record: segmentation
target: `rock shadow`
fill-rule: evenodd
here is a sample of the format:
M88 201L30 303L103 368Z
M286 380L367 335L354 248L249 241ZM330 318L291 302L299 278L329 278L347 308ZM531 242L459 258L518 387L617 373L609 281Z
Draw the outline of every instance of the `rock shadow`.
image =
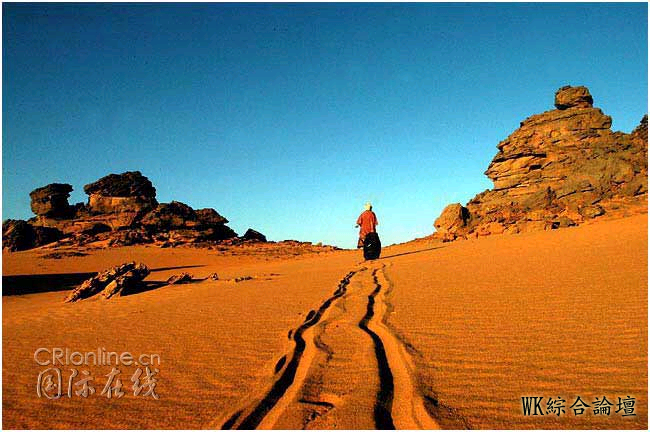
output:
M33 275L24 275L2 276L2 295L5 296L64 291L73 289L86 280L96 275L96 271L89 273L75 273L55 274Z

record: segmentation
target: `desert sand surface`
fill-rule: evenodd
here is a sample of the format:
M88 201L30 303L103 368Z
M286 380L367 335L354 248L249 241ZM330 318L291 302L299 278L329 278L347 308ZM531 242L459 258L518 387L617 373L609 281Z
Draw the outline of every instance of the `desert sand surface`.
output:
M385 248L379 260L364 262L360 251L331 251L301 255L268 248L262 253L247 249L213 250L186 248L125 247L85 251L83 256L41 257L50 251L40 249L3 255L3 428L190 428L431 429L435 428L554 429L647 429L647 218L646 214L559 230L498 236L445 243L424 240ZM113 366L62 366L62 398L51 400L37 395L38 374L48 367L35 363L35 350L56 347L81 352L98 350L160 355L154 395L134 395L132 377L138 366L119 365L123 397L101 393ZM93 273L130 260L144 262L152 270L147 291L108 300L91 298L72 304L62 303L69 289ZM544 414L548 397L565 399L565 413L530 416L523 415L521 396L544 396ZM89 371L96 392L83 398L67 388L70 370ZM593 400L605 396L613 405L609 416L593 415ZM167 278L182 271L192 273L197 280L189 284L165 285ZM616 404L627 397L635 398L634 416L623 417ZM580 417L570 407L578 396L591 407ZM216 271L220 280L203 279Z

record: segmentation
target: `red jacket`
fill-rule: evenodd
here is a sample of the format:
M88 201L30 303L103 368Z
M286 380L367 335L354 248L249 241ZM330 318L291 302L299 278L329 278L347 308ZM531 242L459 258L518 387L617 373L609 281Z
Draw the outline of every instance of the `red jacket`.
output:
M366 237L364 236L371 232L376 232L376 227L378 224L377 218L374 212L370 210L366 210L359 216L356 223L360 226L360 237Z

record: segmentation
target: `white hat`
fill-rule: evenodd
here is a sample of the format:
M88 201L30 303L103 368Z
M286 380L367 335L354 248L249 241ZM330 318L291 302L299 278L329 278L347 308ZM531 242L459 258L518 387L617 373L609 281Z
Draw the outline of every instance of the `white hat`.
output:
M372 206L370 202L367 202L364 207L365 207L366 210L371 210Z

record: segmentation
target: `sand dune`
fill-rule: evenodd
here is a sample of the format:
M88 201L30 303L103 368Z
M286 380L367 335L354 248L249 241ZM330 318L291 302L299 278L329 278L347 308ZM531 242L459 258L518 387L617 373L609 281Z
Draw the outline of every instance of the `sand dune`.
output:
M3 255L3 276L20 276L5 279L3 290L36 287L31 294L3 296L3 428L206 428L231 427L343 429L404 428L647 428L647 214L562 230L446 243L418 242L386 248L380 261L363 262L359 251L336 251L315 255L232 254L221 251L135 247L91 251L85 256L44 259L38 250ZM125 396L110 399L100 394L112 366L87 366L95 379L96 394L50 400L37 396L37 377L44 368L34 361L34 351L40 347L61 347L83 352L104 348L109 351L159 354L157 398L133 395L131 377L136 367L120 366ZM79 277L128 260L144 261L152 270L148 282L160 282L183 270L201 279L216 271L222 280L169 286L154 283L148 291L107 301L91 299L64 305L65 290ZM521 396L564 397L565 415L523 416ZM605 395L614 404L610 416L574 415L570 406L578 395L589 404ZM615 404L628 396L636 398L635 416L622 417ZM236 283L233 279L244 276L253 278Z

